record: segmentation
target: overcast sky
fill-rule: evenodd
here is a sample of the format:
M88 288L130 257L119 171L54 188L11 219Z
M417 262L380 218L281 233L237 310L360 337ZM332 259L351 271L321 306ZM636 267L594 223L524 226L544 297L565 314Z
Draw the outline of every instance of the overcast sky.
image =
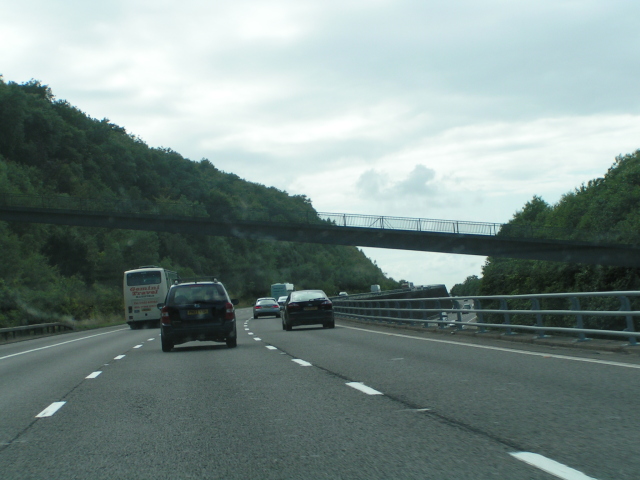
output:
M114 0L103 2L80 0L4 0L0 16L0 71L5 81L24 82L34 78L49 86L55 95L97 119L107 118L154 147L168 147L193 160L207 158L219 169L289 193L308 195L317 211L497 222L505 222L536 194L551 204L584 182L603 175L618 156L640 149L640 3L636 0L450 0L446 2L431 0L216 0ZM484 257L407 252L365 248L365 252L390 276L420 284L445 283L449 288L470 275L480 275Z

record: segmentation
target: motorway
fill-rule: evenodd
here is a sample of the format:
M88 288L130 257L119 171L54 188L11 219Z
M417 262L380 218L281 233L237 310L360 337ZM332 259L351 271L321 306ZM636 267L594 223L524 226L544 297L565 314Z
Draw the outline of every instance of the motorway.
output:
M158 329L130 331L127 325L0 345L0 479L166 478L275 479L414 479L640 479L640 415L636 412L640 396L640 356L547 347L357 324L338 319L336 329L299 327L283 332L279 318L251 318L251 309L238 309L237 313L239 338L235 349L211 342L194 342L178 346L170 353L161 353Z

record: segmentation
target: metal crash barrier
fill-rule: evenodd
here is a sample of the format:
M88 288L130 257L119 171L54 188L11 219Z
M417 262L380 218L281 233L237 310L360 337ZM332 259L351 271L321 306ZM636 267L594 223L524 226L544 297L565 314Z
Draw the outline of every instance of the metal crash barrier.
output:
M337 297L333 299L335 314L347 318L376 322L443 328L454 327L458 330L475 329L479 334L495 329L504 330L504 335L512 335L514 329L535 332L537 338L546 338L548 333L570 334L578 337L578 342L591 340L586 336L627 337L630 346L636 346L640 332L636 332L635 324L640 318L640 310L634 310L640 303L640 291L619 291L615 292L593 292L492 296L422 298L400 299L364 299ZM463 314L474 314L470 320L463 321ZM620 329L598 328L603 325L608 327L620 325Z
M0 328L0 339L4 341L21 337L25 337L48 334L66 331L74 331L73 327L63 323L53 323L37 324L24 326L5 328Z

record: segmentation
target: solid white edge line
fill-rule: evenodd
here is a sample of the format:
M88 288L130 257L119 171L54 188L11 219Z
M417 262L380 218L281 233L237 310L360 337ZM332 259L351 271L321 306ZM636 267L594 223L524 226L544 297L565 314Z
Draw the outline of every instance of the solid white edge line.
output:
M308 362L301 359L292 359L293 362L297 363L301 366L312 366L312 364Z
M97 377L103 372L101 371L97 371L93 372L85 378L88 379L92 379Z
M358 390L369 395L383 395L383 393L376 390L372 388L367 386L360 382L347 382L346 385Z
M581 362L623 367L636 369L640 369L640 365L630 364L619 362L576 357L549 353L542 353L525 351L501 347L497 347L444 340L419 337L408 335L375 331L373 330L342 325L342 328L357 330L371 333L404 338L408 338L423 341L461 346L482 349L512 353L533 356L544 357L568 360Z
M517 459L564 480L597 480L593 477L590 477L579 471L541 455L529 452L515 452L509 454Z
M54 402L37 415L36 414L36 418L40 418L49 417L56 413L66 402L67 401L63 401L59 402Z
M114 356L114 360L119 360L125 357L127 355L119 355L115 357Z
M124 329L113 330L113 331L96 334L80 338L59 343L43 347L33 349L0 357L0 360L2 360L13 357L46 349L79 341L99 336L113 333L125 330L129 330L129 328Z

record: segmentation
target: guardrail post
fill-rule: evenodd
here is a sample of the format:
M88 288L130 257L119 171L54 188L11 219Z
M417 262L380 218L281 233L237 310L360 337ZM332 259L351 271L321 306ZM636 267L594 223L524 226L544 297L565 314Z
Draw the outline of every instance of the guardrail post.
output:
M631 311L631 306L628 297L624 296L618 296L621 304L620 311ZM629 332L634 332L635 330L633 318L631 315L626 315L626 319L627 327L623 330ZM629 346L636 346L638 345L635 337L630 335L629 340Z
M395 300L394 304L395 312L395 316L397 319L395 323L398 324L403 324L402 320L403 318L401 308L401 302Z
M475 323L479 325L479 329L478 333L486 333L487 331L484 327L484 323L483 313L479 312L476 312L476 317L477 319ZM482 308L481 302L478 299L474 299L474 309L477 310L481 310Z
M438 329L442 329L446 328L446 323L442 321L444 320L442 313L442 311L440 314L440 321L442 322L438 322L437 327ZM458 305L456 300L453 300L454 304Z
M505 311L503 324L506 325L510 325L510 314L505 312L508 311L508 307L507 303L505 299L500 299L500 310L504 310ZM504 334L502 335L515 335L515 332L512 332L511 328L507 328Z
M407 300L406 303L409 315L410 324L411 326L415 326L413 307L413 306L410 300Z
M463 325L462 324L463 320L462 316L462 312L456 312L457 318L457 322L460 322L456 324L456 329L460 331L464 329ZM459 303L458 304L458 309L462 308L461 307Z
M532 305L531 309L540 311L540 301L536 298L532 298L531 301ZM541 313L535 313L537 326L544 327ZM550 337L545 334L544 330L540 329L541 330L537 330L537 338L541 339Z
M419 301L419 308L421 311L421 315L423 327L427 328L429 326L428 317L428 312L425 311L426 307L427 308L424 300Z
M570 298L572 310L576 311L580 311L581 309L580 303L577 297L572 297ZM576 327L574 328L580 329L584 329L583 315L579 314L576 314ZM578 342L582 342L592 340L589 338L587 338L583 332L578 332Z

